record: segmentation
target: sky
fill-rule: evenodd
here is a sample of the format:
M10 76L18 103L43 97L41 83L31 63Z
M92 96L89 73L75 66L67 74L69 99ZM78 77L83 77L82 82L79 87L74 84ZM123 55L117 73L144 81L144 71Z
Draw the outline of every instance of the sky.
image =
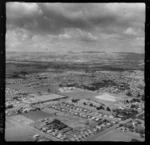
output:
M145 43L145 3L31 3L11 2L7 2L6 5L6 51L28 51L57 52L61 53L66 52L98 51L99 52L129 52L144 53Z

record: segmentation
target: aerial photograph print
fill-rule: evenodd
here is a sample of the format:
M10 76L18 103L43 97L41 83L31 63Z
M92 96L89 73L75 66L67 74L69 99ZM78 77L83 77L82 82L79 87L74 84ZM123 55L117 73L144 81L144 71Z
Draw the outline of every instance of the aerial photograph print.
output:
M145 59L145 19L146 3L127 3L123 2L119 3L80 3L42 2L6 2L6 23L5 46L6 59L5 62L6 67L5 88L5 142L67 142L145 142L145 83L144 79Z

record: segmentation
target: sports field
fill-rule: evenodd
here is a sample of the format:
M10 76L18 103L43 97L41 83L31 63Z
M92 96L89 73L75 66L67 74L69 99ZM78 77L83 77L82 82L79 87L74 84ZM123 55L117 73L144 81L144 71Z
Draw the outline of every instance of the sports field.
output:
M117 101L116 97L115 97L108 93L104 93L104 94L96 96L95 97L95 98L108 101L115 102Z

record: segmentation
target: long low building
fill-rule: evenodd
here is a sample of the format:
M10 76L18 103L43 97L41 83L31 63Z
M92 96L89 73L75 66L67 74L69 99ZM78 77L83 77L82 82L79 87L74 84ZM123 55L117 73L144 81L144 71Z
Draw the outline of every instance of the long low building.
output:
M49 94L47 95L35 96L34 99L35 100L31 102L31 104L42 103L46 102L51 101L62 99L68 98L68 97L56 94Z

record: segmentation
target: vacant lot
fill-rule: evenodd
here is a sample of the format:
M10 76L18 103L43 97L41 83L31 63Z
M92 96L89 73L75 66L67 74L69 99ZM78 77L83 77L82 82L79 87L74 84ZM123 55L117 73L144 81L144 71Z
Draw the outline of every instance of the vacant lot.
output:
M107 134L103 136L103 135L96 139L96 141L121 141L128 142L133 138L135 138L127 133L123 132L122 132L116 129L111 131L109 132L111 133L107 132L109 133L105 133Z
M13 126L11 125L10 127L10 123L11 122L8 122L6 121L5 137L5 140L8 141L33 141L32 136L38 133L30 128L26 128L28 127L18 124L20 123L15 122L11 123L12 124L13 124Z
M103 94L95 97L98 99L106 100L107 101L116 102L117 100L115 99L117 98L108 93L105 93Z
M90 98L91 99L98 95L98 94L90 91L86 91L78 89L76 91L65 93L61 93L64 95L74 98L86 99Z
M5 125L7 129L15 126L15 124L11 123L13 122L7 121L6 120Z
M86 127L85 123L87 122L85 119L77 117L75 117L71 115L66 115L68 116L60 116L54 117L60 120L64 123L73 128L77 128L75 129L79 128L81 128L84 127L82 128Z
M105 105L111 107L112 108L116 107L114 105L115 102L110 101L106 100L99 99L94 96L99 96L99 94L95 92L87 91L86 89L86 91L79 89L81 90L79 90L72 92L66 93L62 93L62 95L64 95L65 97L65 95L72 98L86 99L90 99L95 101L98 102L105 104Z
M42 111L32 111L27 113L21 114L24 116L34 121L36 121L36 120L48 117L51 117L53 115Z

